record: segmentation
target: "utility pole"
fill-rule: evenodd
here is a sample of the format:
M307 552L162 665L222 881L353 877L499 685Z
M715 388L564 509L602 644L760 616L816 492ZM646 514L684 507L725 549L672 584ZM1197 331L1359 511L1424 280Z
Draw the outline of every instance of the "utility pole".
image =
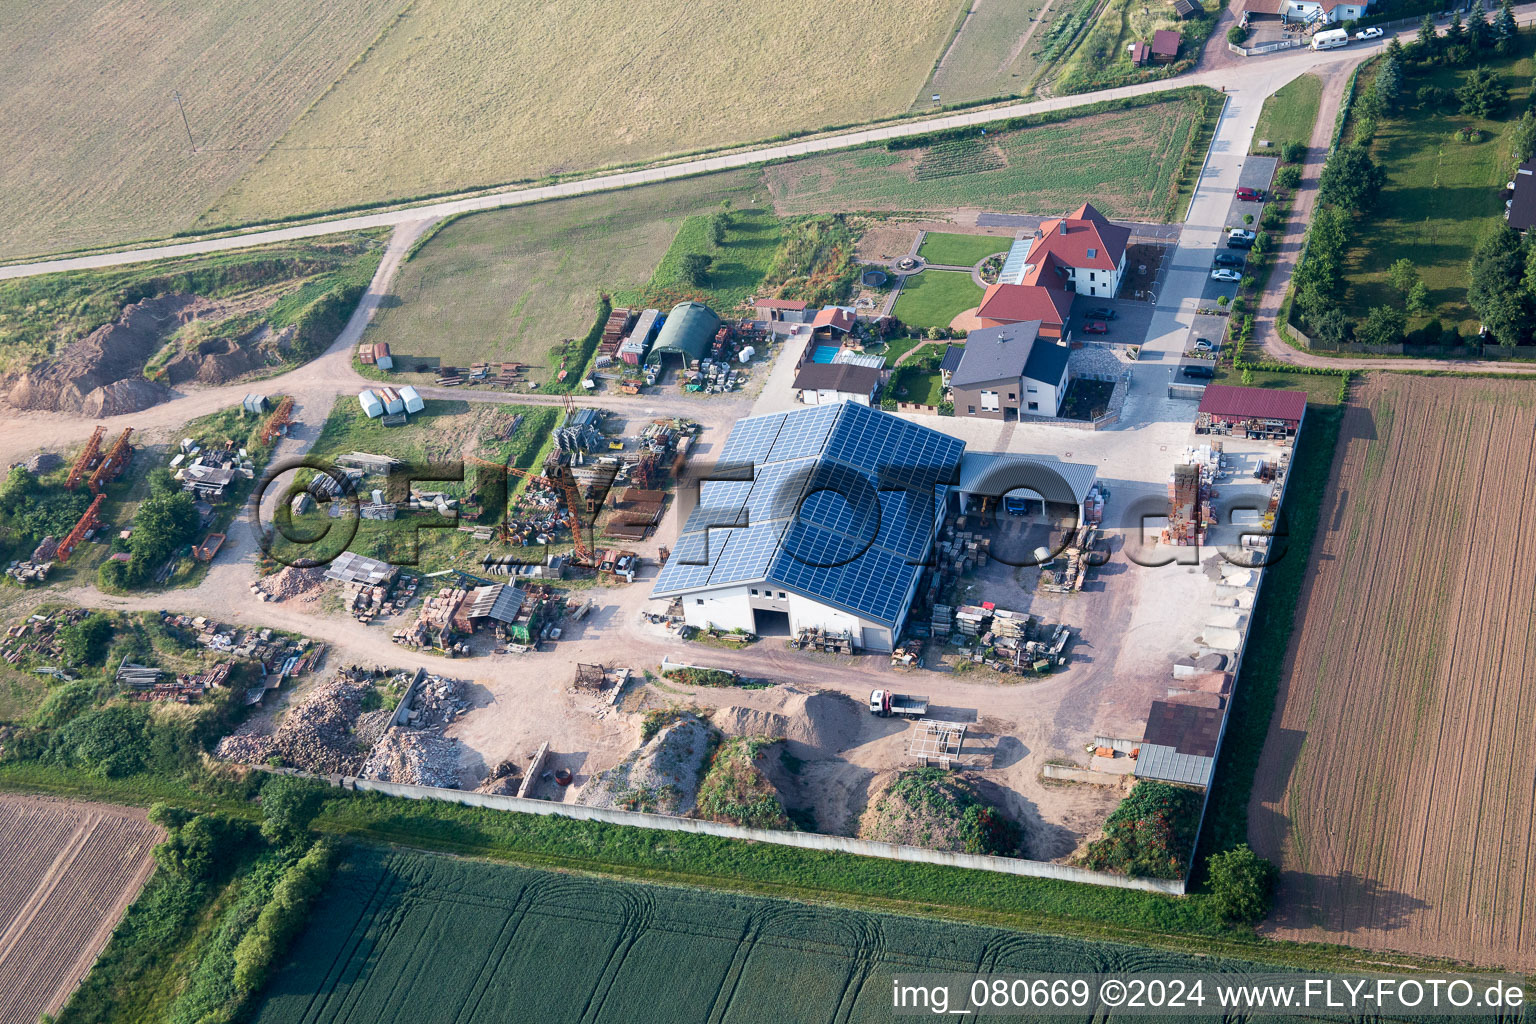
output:
M173 97L181 114L191 149L194 154L198 152L196 144L191 132L189 123L179 91L173 91Z

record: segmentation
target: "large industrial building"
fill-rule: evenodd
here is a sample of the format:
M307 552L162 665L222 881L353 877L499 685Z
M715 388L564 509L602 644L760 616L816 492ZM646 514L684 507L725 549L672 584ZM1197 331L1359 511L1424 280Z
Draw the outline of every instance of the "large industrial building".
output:
M980 495L993 498L1023 488L1043 493L1048 501L1080 504L1094 482L1094 469L1020 455L990 456L970 467L961 440L878 410L847 401L740 420L726 440L713 473L700 484L697 505L688 516L655 585L652 596L680 600L686 623L700 628L741 629L765 636L816 629L849 634L855 647L888 652L899 637L947 509L964 507Z

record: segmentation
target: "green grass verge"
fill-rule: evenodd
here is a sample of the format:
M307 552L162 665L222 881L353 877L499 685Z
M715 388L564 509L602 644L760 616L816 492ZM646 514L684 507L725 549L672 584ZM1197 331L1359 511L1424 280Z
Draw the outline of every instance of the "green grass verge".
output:
M749 207L731 211L723 244L716 246L710 236L711 216L702 214L687 218L677 232L646 288L636 299L647 305L667 310L680 301L700 300L722 315L729 315L757 291L784 238L784 224L767 207ZM684 280L680 271L683 259L688 254L701 254L710 258L711 262L706 278L697 286ZM615 304L624 305L627 295L615 294Z
M983 292L974 283L969 273L927 270L906 280L894 306L893 315L903 323L920 328L939 327L947 328L956 316L979 305Z
M971 267L983 259L994 254L1007 251L1012 242L1009 238L951 233L929 232L925 236L918 253L927 263L967 267Z
M1309 143L1316 124L1321 99L1322 81L1317 75L1309 73L1300 76L1265 99L1254 134L1254 153L1277 155L1287 143L1298 142L1304 145ZM1264 139L1272 144L1267 148L1258 145Z

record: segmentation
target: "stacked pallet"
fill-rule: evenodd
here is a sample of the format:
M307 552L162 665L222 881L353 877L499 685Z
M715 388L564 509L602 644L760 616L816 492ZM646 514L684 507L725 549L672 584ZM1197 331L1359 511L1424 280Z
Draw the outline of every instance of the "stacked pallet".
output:
M967 637L977 637L981 635L985 621L990 618L991 614L988 610L980 606L970 605L962 605L955 611L954 622L956 631Z
M932 637L939 639L945 639L950 635L953 625L953 608L946 604L934 604L930 627Z

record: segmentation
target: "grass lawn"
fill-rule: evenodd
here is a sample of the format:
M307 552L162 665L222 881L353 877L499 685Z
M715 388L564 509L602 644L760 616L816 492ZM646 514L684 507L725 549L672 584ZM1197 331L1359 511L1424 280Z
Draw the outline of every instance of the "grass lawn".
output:
M1264 101L1255 132L1253 153L1275 155L1289 142L1309 143L1314 130L1321 98L1322 82L1315 74L1304 74L1278 90ZM1272 145L1266 149L1258 144L1267 139Z
M392 299L379 310L365 337L389 343L398 369L420 363L464 366L476 361L516 360L531 366L530 380L543 383L553 376L549 354L564 338L582 339L592 327L600 292L609 292L618 301L637 301L656 277L664 281L664 254L703 243L703 220L689 221L730 201L741 227L729 234L726 247L714 255L736 289L748 275L741 267L761 260L767 200L755 171L735 171L604 194L472 215L447 224L412 256L399 272ZM393 376L419 383L432 378L407 372Z
M207 226L540 179L900 114L908 109L954 30L958 5L952 0L796 0L775 4L589 0L575 9L537 0L499 0L467 6L450 0L421 0L395 6L404 13L367 47L348 47L323 96L305 95L298 120L203 217ZM181 128L168 111L170 81L155 95L161 123Z
M692 299L704 302L720 314L727 316L756 292L783 239L782 223L767 207L750 207L732 211L723 245L715 246L709 236L710 214L690 216L683 223L656 269L649 284L640 292L617 291L613 297L616 305L643 303L666 311L679 302ZM680 270L683 257L693 253L708 255L712 260L706 279L697 287L682 280Z
M1454 91L1471 69L1436 68L1404 76L1403 91L1407 104L1397 117L1383 118L1371 146L1372 157L1387 171L1388 183L1371 212L1357 221L1356 247L1349 261L1344 309L1353 318L1363 319L1370 308L1382 305L1402 306L1402 295L1388 282L1387 270L1396 259L1407 258L1415 264L1430 293L1431 315L1467 334L1476 331L1478 319L1466 300L1468 262L1479 239L1499 222L1503 210L1500 191L1515 166L1508 133L1529 98L1536 65L1530 55L1535 35L1524 31L1520 56L1507 59L1490 58L1484 65L1499 74L1511 97L1502 117L1491 120L1456 114L1454 100L1439 110L1418 109L1412 97L1419 89L1431 85ZM1459 128L1475 128L1483 134L1480 142L1459 142L1452 134ZM1410 317L1410 329L1420 327L1429 317ZM1366 89L1370 81L1363 72L1356 92Z
M926 261L933 264L971 267L983 259L994 254L1007 251L1013 240L1005 237L933 232L928 232L925 237L918 254Z
M1221 363L1215 367L1216 374L1211 383L1235 386L1249 386L1257 388L1297 390L1307 393L1309 403L1319 405L1338 405L1339 377L1332 375L1289 373L1260 370L1253 370L1251 384L1244 385L1241 372L1235 371L1229 364Z
M1219 94L1202 88L1138 101L1138 106L1085 113L1015 128L993 127L986 134L932 142L905 149L872 148L818 155L770 166L764 174L780 214L879 211L947 211L970 208L1009 213L1061 214L1077 206L1088 196L1109 217L1148 221L1169 221L1205 155L1195 141L1207 138L1204 128L1220 109Z
M914 366L898 368L891 393L903 401L936 406L942 401L942 375L936 370L930 371Z
M956 316L978 305L983 293L974 283L969 273L928 270L907 279L894 306L893 314L905 324L922 328L937 326L946 328Z

